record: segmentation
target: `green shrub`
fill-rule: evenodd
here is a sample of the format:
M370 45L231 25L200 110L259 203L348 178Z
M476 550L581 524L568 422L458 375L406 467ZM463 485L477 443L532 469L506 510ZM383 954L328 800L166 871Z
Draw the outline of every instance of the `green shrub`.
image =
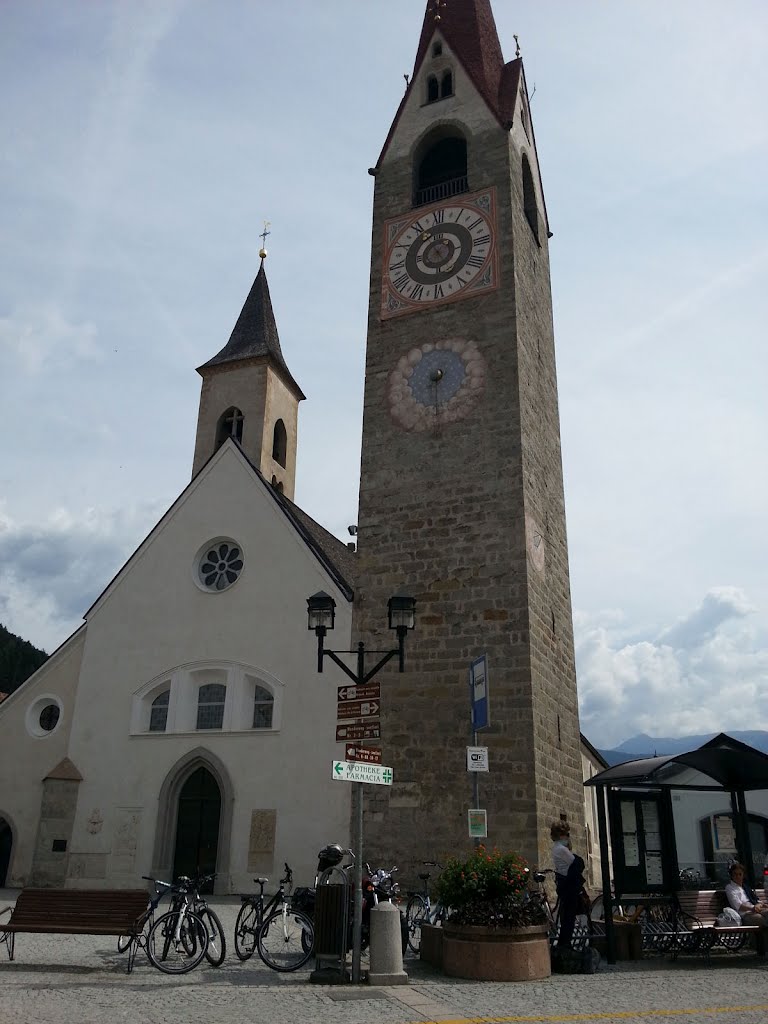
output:
M529 870L526 861L515 852L488 851L484 846L478 846L466 860L449 859L437 883L437 894L442 904L450 909L449 921L463 925L482 925L496 927L517 927L543 923L546 919L543 907L537 894L528 892Z

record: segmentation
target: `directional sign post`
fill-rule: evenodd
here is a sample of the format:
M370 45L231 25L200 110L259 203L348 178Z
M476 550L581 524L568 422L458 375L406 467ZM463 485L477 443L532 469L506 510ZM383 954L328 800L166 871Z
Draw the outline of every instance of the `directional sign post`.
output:
M384 785L392 785L393 775L392 769L386 766L346 761L334 761L332 765L332 778L339 781L343 781Z
M363 641L358 642L355 650L334 651L325 648L324 641L328 631L334 629L335 599L322 590L307 599L308 627L317 636L317 670L322 674L324 661L327 657L345 674L352 684L337 688L337 712L336 741L344 741L350 759L332 763L332 779L348 781L352 784L352 835L355 858L354 875L354 907L352 923L352 984L361 983L363 831L363 784L392 785L393 769L376 763L382 755L370 748L358 748L355 740L380 739L380 685L371 682L381 669L394 658L398 658L399 672L405 672L405 641L408 633L415 625L415 599L402 593L396 594L389 599L387 607L389 628L395 631L398 645L388 650L367 651ZM340 655L356 654L356 668L352 668ZM375 665L366 669L366 654L376 655Z

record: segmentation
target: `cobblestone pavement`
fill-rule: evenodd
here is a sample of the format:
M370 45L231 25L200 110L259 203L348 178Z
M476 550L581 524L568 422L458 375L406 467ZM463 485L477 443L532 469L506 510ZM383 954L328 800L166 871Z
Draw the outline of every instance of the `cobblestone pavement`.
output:
M446 978L412 958L406 961L410 985L376 989L309 985L309 971L281 976L269 970L257 957L242 965L229 948L222 968L202 966L188 975L173 978L156 971L141 952L132 975L126 975L126 957L117 954L115 940L99 936L17 935L15 962L7 962L5 947L0 947L0 1023L6 1024L118 1024L124 1020L144 1024L392 1024L424 1022L520 1022L599 1021L603 1024L679 1024L683 1021L728 1024L766 1024L768 1018L767 963L752 956L671 964L660 959L607 967L592 976L556 976L541 982L509 984L470 982ZM212 902L223 921L230 948L238 902L218 899ZM0 890L0 908L14 901L16 892Z

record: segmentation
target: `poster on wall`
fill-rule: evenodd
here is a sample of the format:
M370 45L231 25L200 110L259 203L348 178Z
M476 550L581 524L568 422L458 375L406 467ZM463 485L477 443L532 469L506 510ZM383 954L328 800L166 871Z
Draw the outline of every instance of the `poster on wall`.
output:
M736 849L736 842L735 831L732 819L730 815L714 816L714 845L716 850L724 852L734 852Z

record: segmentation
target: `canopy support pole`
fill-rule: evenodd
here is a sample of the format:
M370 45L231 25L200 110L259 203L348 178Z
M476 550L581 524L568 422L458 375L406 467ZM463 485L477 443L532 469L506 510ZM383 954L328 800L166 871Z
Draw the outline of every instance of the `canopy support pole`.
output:
M603 893L603 905L606 946L606 959L609 964L616 964L615 935L613 917L613 901L611 889L610 867L608 834L606 812L606 797L607 787L600 784L597 788L597 807L599 842L601 861L601 874Z

